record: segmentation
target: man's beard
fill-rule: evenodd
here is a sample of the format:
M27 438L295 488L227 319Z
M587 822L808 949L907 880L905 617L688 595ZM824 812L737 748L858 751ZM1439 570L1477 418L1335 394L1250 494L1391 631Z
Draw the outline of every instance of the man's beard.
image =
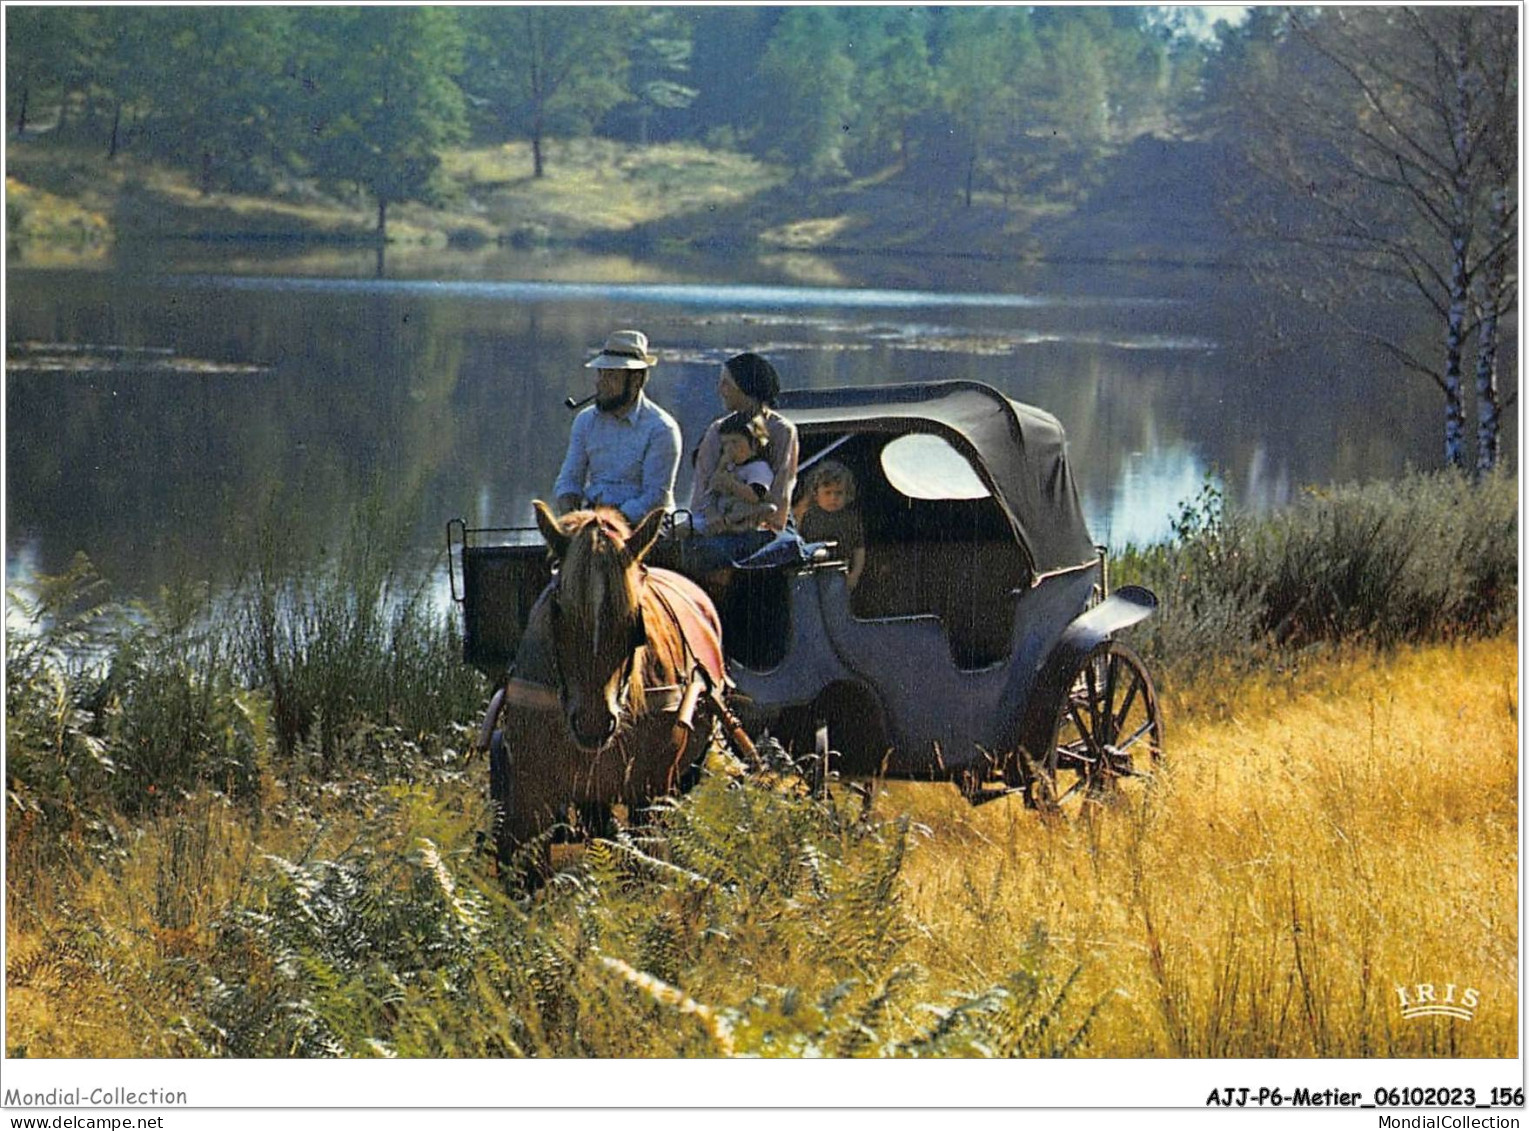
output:
M631 385L631 381L628 377L623 383L622 392L612 397L606 398L597 396L595 403L598 411L607 413L619 411L633 402L635 398Z

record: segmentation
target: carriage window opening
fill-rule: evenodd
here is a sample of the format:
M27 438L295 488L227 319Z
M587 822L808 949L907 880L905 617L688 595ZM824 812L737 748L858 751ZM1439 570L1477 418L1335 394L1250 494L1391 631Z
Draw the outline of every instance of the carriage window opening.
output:
M892 440L881 450L881 465L889 484L908 499L937 500L983 499L989 497L989 492L967 459L941 436L927 433L911 433Z

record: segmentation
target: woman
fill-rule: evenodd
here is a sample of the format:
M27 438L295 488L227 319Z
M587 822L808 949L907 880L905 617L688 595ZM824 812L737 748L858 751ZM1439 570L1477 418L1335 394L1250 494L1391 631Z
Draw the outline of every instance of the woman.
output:
M726 413L707 427L697 450L690 508L695 515L703 511L708 492L721 488L728 472L722 465L720 426L723 419L737 412L760 418L768 436L766 451L773 478L764 501L774 506L761 530L696 538L686 553L688 567L699 574L722 570L768 543L787 523L798 467L798 440L796 427L772 408L780 390L779 376L770 362L755 353L745 352L728 359L721 368L717 389Z

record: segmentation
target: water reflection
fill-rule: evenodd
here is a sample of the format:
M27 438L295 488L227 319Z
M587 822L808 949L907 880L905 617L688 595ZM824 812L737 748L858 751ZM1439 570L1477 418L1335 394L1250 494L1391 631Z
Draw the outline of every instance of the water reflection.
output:
M82 549L124 594L150 592L174 575L221 576L249 559L252 528L276 529L295 552L333 549L359 503L368 502L422 554L438 553L447 517L493 526L528 524L531 499L550 492L572 419L561 401L591 390L584 361L617 325L643 327L662 356L651 391L677 417L689 446L717 413L716 368L730 353L752 348L773 357L789 387L821 387L951 379L981 380L1056 415L1067 429L1076 477L1094 536L1116 547L1162 538L1179 506L1213 473L1235 499L1258 506L1282 506L1306 484L1399 474L1408 462L1429 464L1438 434L1436 392L1425 382L1395 382L1377 399L1367 363L1329 342L1273 354L1256 340L1245 297L1216 274L976 269L965 264L922 274L914 286L801 287L776 278L721 285L734 264L678 269L630 266L633 281L324 278L301 276L10 270L6 298L11 340L111 348L133 355L198 359L198 368L97 365L30 370L14 357L7 376L7 573L58 572ZM689 462L682 463L678 496L688 498Z
M1184 444L1174 444L1150 451L1133 451L1125 455L1116 478L1101 492L1096 489L1083 490L1081 500L1084 515L1095 538L1116 552L1128 546L1145 546L1161 540L1171 534L1171 523L1185 501L1194 499L1207 484L1220 488L1225 484L1211 473L1200 456Z

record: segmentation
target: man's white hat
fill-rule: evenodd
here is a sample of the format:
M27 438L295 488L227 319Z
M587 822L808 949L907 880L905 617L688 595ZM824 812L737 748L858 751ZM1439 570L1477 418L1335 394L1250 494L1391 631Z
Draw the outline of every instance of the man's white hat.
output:
M657 363L657 357L649 352L647 336L641 332L633 330L620 330L611 334L606 340L602 350L584 367L594 369L645 369Z

